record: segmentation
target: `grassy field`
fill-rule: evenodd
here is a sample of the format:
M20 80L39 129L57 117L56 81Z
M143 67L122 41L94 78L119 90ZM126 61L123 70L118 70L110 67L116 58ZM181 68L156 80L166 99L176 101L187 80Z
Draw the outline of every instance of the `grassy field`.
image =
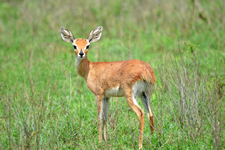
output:
M138 119L136 115L129 107L123 98L111 98L109 106L109 114L107 123L108 145L103 142L98 144L97 116L96 102L93 95L87 87L83 79L77 75L75 67L75 58L72 46L61 39L59 28L64 27L72 31L76 38L86 38L91 30L101 25L104 29L101 39L97 43L93 43L90 48L88 57L90 61L113 61L133 59L139 59L150 64L155 72L157 80L151 102L151 107L154 113L155 125L155 133L151 135L146 116L143 140L143 149L225 149L225 96L225 19L225 4L223 0L210 1L206 0L155 0L151 1L147 0L138 1L120 0L109 1L99 0L95 1L89 0L70 1L52 0L47 1L41 0L1 0L0 5L0 143L0 149L138 149ZM142 102L138 100L139 104L143 108Z

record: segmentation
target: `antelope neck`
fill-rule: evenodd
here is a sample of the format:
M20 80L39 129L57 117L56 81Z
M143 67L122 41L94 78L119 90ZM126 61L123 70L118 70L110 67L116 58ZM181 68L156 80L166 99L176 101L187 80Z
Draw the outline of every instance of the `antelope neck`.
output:
M87 56L83 59L79 59L77 56L76 59L75 63L76 69L78 74L86 80L87 74L88 76L90 62L87 58Z

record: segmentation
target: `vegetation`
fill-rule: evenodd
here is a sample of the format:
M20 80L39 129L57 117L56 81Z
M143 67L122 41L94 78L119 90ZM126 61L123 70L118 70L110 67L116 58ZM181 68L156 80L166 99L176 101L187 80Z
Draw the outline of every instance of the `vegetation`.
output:
M138 149L138 121L136 116L126 103L124 98L111 98L110 103L108 121L108 144L98 142L96 102L93 95L86 86L84 80L76 74L73 47L61 39L59 29L62 26L72 31L77 38L86 38L91 30L100 25L104 27L102 38L98 42L91 45L88 57L90 61L113 61L133 59L139 59L148 63L153 67L157 80L151 102L151 106L155 119L155 133L151 135L146 116L143 140L143 149L225 149L225 107L224 96L225 72L224 68L225 60L225 18L224 0L207 1L203 0L173 0L167 1L163 0L153 1L144 0L140 1L119 0L111 1L99 0L95 1L89 0L69 1L53 0L46 1L42 0L2 0L0 4L0 106L0 149ZM139 104L143 107L139 99Z

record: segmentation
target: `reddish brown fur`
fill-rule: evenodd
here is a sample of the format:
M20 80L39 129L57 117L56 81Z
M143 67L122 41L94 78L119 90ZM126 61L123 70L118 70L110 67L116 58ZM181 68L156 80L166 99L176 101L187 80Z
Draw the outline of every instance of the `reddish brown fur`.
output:
M105 91L117 87L121 87L124 93L128 104L137 115L139 119L140 123L139 148L142 147L144 122L144 111L135 105L133 102L131 92L132 94L132 88L133 84L139 80L144 80L154 85L156 80L154 72L151 66L144 62L139 60L132 60L112 62L90 62L86 57L80 64L79 69L77 69L78 74L82 76L86 81L88 87L96 96L98 107L98 114L100 113L101 107L101 101L105 94ZM153 114L148 118L151 130L151 133L153 133L154 127ZM102 134L101 127L101 122L98 123L99 137L100 142L102 138L101 135ZM87 51L85 51L85 55L87 56Z
M79 60L79 64L76 64L77 73L84 78L86 82L88 87L95 96L97 104L98 115L98 119L99 141L101 141L102 137L102 133L100 116L102 105L102 101L105 96L106 91L110 89L117 88L117 87L122 90L128 104L131 108L137 115L139 119L140 124L139 143L139 149L142 148L143 133L144 123L144 111L138 106L134 102L132 92L134 83L138 81L143 81L148 83L154 86L156 78L153 70L151 66L144 62L139 60L132 60L112 62L90 62L87 57L88 49L85 47L91 43L86 39L75 39L70 31L62 28L61 31L62 37L66 42L73 41L72 44L77 46L75 53L76 59L81 50L85 53L85 58ZM150 124L151 132L153 133L154 126L153 115L149 106L149 110L148 119ZM94 39L101 31L96 30L92 30L89 36L91 40L97 41ZM104 139L106 142L106 120L103 119L104 129ZM150 98L152 91L150 91L148 97ZM92 34L97 34L94 36L90 36Z

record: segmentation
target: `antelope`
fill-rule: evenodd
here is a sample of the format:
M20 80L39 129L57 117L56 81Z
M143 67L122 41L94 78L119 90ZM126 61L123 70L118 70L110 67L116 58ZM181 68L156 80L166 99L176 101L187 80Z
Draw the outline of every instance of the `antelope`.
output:
M125 97L126 101L130 107L136 114L138 117L140 125L139 128L139 136L138 145L140 150L142 147L143 136L144 122L144 112L139 105L136 100L137 96L140 97L146 110L151 131L151 134L153 134L154 126L153 114L150 107L150 98L152 94L154 85L156 80L154 72L151 66L143 61L137 60L131 60L111 62L92 62L88 60L87 55L89 48L90 44L99 40L102 33L103 27L100 26L95 29L91 31L87 39L77 39L73 36L72 32L62 27L60 29L62 39L66 42L69 42L73 45L75 54L75 66L78 74L85 79L87 86L91 91L94 95L97 103L97 109L98 129L99 133L98 138L100 143L103 139L107 144L107 138L106 134L107 126L107 117L110 97ZM102 119L103 121L103 136L102 133Z

